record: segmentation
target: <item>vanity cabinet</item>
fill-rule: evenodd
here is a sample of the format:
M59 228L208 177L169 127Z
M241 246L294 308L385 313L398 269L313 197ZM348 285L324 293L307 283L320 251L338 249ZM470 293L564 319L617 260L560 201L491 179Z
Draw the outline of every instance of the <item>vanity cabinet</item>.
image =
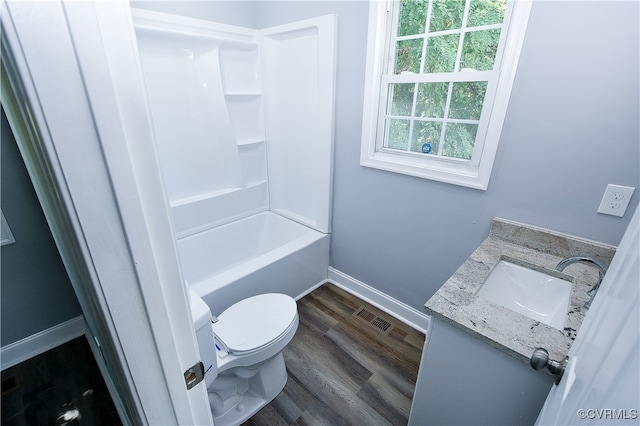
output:
M436 318L432 318L432 327L424 347L408 425L500 425L533 424L554 382L554 377L538 371L462 331Z
M537 347L547 349L552 360L563 360L569 351L586 313L585 303L590 299L587 292L598 280L599 270L579 262L567 267L563 279L572 282L570 300L564 316L557 322L546 323L540 318L524 315L479 295L480 290L500 262L507 261L550 276L558 275L557 265L569 256L579 256L597 260L603 265L608 265L615 254L615 247L541 228L495 217L488 237L425 304L425 312L431 316L431 328L426 337L409 423L413 425L449 424L464 425L534 424L555 379L547 370L534 371L528 361ZM526 305L529 297L537 292L530 292L513 300Z

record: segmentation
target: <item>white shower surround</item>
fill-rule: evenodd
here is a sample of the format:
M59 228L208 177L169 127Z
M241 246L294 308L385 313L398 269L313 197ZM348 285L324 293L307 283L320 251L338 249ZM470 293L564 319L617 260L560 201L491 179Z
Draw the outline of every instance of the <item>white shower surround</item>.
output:
M161 13L134 9L133 14L139 50L157 142L157 152L167 194L184 277L188 283L216 314L237 301L256 294L275 291L299 298L326 279L328 267L333 157L333 136L336 24L335 16L329 15L266 29L256 30Z

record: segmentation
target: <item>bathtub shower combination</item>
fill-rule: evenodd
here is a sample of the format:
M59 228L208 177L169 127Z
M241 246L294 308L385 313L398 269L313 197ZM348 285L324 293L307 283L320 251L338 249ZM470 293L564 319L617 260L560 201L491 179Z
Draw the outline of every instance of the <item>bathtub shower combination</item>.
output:
M148 11L134 10L134 22L156 136L159 160L168 196L184 274L189 286L211 306L213 314L250 294L277 291L296 298L326 277L330 226L333 145L334 16L327 16L261 30L256 30ZM264 269L270 272L260 277L258 272ZM281 268L274 268L281 260L285 261Z
M171 213L182 270L189 290L202 360L215 370L205 376L215 424L239 424L276 396L287 381L281 351L292 338L298 323L294 299L306 294L326 278L328 268L332 178L336 16L324 16L266 29L256 30L143 10L132 10L138 46L157 142L157 152ZM264 340L259 347L233 349L235 335L246 332ZM266 293L281 293L280 298L255 298ZM268 318L279 317L270 324L259 310L268 308ZM251 320L266 328L258 334Z

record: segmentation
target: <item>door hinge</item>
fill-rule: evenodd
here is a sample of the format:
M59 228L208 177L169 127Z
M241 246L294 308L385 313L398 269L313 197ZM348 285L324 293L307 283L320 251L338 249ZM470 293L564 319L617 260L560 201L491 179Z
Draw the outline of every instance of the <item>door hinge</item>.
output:
M194 387L204 379L204 364L200 361L184 372L184 376L187 389L188 390Z

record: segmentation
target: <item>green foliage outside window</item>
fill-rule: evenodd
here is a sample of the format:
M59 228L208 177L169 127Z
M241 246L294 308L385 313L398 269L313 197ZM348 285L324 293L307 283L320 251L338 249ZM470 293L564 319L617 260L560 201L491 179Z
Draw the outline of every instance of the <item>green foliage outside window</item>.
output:
M429 31L432 32L442 31L461 28L462 24L465 1L463 0L435 0L433 3ZM411 7L412 1L403 1L401 7Z
M467 27L473 27L483 25L498 24L503 22L506 7L506 2L503 0L471 0Z
M500 28L485 28L490 25L502 24L507 0L413 0L401 0L397 36L403 39L395 41L396 51L394 74L407 73L447 73L465 71L487 71L493 69L500 36ZM386 147L423 153L423 144L430 144L432 154L464 159L471 159L478 124L453 122L448 119L479 120L487 87L487 81L475 82L409 83L390 84L390 115L403 116L407 119L388 119ZM464 18L465 2L469 1L466 22ZM444 110L449 96L448 117ZM416 89L417 93L415 108L413 104ZM424 43L426 43L426 53L423 58Z
M424 33L426 21L428 2L427 0L413 0L411 1L402 1L400 8L400 13L398 29L398 36L403 36Z

